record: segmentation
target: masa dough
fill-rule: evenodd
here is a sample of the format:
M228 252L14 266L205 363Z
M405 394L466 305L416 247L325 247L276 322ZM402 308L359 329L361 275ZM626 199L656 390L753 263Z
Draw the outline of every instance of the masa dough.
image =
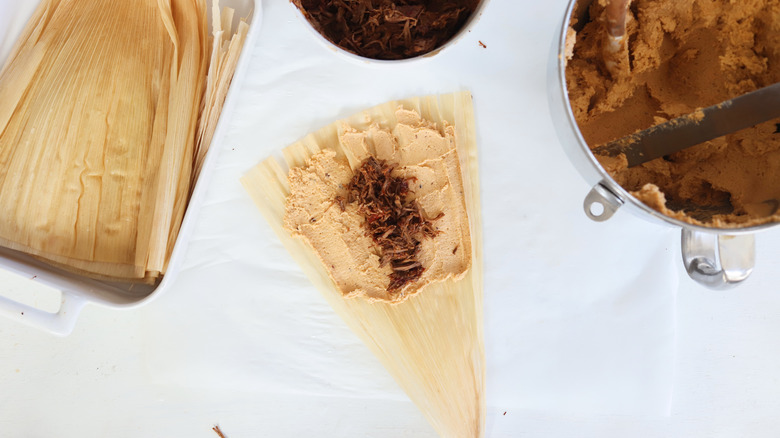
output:
M631 3L627 24L629 71L610 71L604 60L607 35L603 13L605 0L593 1L587 12L572 19L567 46L573 45L566 68L567 86L573 111L581 132L591 148L674 118L780 81L780 0L636 0ZM618 183L642 201L665 214L690 223L721 228L742 227L779 221L780 175L780 120L774 120L690 148L630 169L605 160L601 164Z
M421 118L417 112L400 108L395 113L397 123L392 127L374 123L366 131L343 125L340 141L346 155L340 157L332 149L326 149L312 156L305 166L291 169L288 176L291 192L286 202L285 227L294 236L305 240L315 251L342 294L349 297L361 296L371 300L401 302L418 292L430 283L462 278L471 265L471 241L455 133L452 126L438 126ZM425 269L421 278L392 293L388 291L390 267L380 265L381 250L366 233L364 220L355 203L344 204L344 211L336 200L347 196L347 187L356 168L369 156L395 164L397 175L413 179L411 199L416 199L425 217L434 218L445 213L433 223L439 232L435 237L423 239L418 259Z

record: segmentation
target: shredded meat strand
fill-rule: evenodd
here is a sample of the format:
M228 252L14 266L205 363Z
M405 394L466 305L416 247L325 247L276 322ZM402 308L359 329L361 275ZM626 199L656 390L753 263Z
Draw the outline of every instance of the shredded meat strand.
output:
M347 188L348 194L347 203L357 203L359 212L365 219L366 232L381 249L380 262L382 266L389 264L392 268L388 292L395 293L409 283L419 279L425 269L417 259L422 239L436 236L438 232L431 222L442 217L442 212L433 220L425 219L416 201L406 199L410 193L409 182L414 178L404 178L391 175L395 168L384 161L369 156L355 172L353 177ZM344 199L339 197L335 201L344 211Z

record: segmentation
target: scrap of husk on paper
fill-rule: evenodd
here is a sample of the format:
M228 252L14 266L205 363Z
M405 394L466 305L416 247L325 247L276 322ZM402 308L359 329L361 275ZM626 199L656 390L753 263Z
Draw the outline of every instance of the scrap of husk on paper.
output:
M130 2L107 0L42 0L27 24L0 73L0 245L27 253L59 267L92 277L113 280L154 282L165 270L188 200L194 161L208 145L218 113L233 70L221 65L227 56L233 64L240 48L226 48L219 28L219 49L209 50L209 34L205 0L142 0ZM238 46L246 35L246 22L236 30ZM208 115L198 126L202 107ZM215 6L215 22L220 22L219 9Z
M482 311L482 249L476 141L472 102L468 92L388 102L330 125L284 149L285 164L270 157L250 170L242 179L243 184L284 245L331 306L378 358L442 437L481 437L484 433L485 400L484 395L485 376ZM291 236L284 226L285 202L290 193L287 168L304 167L309 158L326 148L344 156L339 138L345 126L366 128L376 121L390 126L395 123L395 113L399 106L416 111L425 119L442 126L446 123L453 126L463 179L464 199L468 215L471 240L471 266L462 278L429 284L422 291L400 303L390 303L362 298L345 298L312 248L302 240Z

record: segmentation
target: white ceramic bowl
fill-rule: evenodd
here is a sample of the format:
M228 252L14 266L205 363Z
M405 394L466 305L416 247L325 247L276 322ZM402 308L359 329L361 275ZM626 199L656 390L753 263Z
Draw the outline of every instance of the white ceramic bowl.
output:
M308 30L320 44L324 47L356 64L374 66L403 65L429 59L446 50L454 45L476 25L490 0L481 0L479 4L460 30L451 38L442 45L431 51L414 57L395 60L386 60L364 57L344 49L330 41L314 28L306 18L301 10L290 1L290 5L294 10L296 15Z

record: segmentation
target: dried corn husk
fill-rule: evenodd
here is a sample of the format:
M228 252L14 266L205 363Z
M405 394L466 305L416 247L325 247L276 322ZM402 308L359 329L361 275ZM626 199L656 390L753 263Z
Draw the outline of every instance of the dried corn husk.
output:
M364 299L345 299L331 279L315 252L301 240L292 238L284 228L285 201L289 191L286 168L273 158L267 159L249 171L242 179L243 184L284 245L332 307L373 352L443 437L483 437L485 408L484 389L485 375L482 314L482 249L476 142L471 96L464 92L453 94L390 102L360 113L345 121L349 126L366 126L374 121L392 124L397 106L415 110L428 120L441 124L445 121L456 128L457 151L460 157L472 239L472 267L463 278L430 285L423 291L400 304L368 301ZM309 157L327 147L343 155L339 141L341 122L337 122L314 133L283 150L286 163L289 168L304 166Z
M154 282L165 270L188 200L195 156L195 140L202 108L209 113L210 127L221 109L220 96L204 101L204 90L227 88L237 57L217 55L226 73L205 83L211 56L205 0L141 0L130 2L107 0L42 0L0 72L0 245L31 254L54 265L92 277L111 280ZM221 21L217 7L216 21Z
M204 94L196 141L193 182L197 180L213 137L239 57L248 32L248 25L245 20L239 20L237 27L233 27L234 10L225 7L220 14L218 0L214 0L212 7L212 48L205 93Z

